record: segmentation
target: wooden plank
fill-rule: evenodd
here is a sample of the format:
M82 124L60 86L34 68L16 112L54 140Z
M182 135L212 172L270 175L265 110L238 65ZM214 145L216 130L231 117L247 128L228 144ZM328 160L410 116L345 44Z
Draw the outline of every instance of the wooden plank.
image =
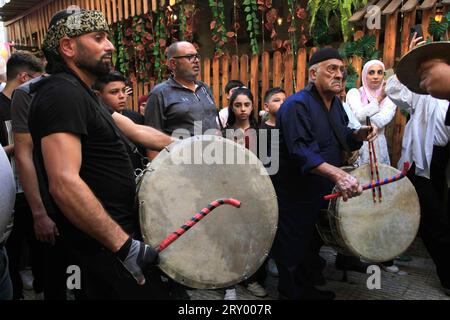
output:
M113 23L116 23L118 21L117 16L117 0L112 0L112 4L111 9L112 11Z
M107 17L106 5L106 1L104 0L100 0L100 2L101 10L104 16Z
M298 50L297 61L297 68L296 73L297 71L296 77L297 87L295 88L297 92L303 89L305 86L307 80L307 76L306 72L307 68L307 55L306 48L301 48Z
M157 11L157 0L152 0L152 11L155 12Z
M420 10L432 10L435 6L437 2L437 0L425 0L419 7Z
M221 107L223 107L227 106L228 100L225 94L224 93L224 89L229 80L229 56L225 54L225 55L222 56L221 60L221 69L222 77L221 82L222 88L221 93L222 91L222 98ZM215 101L218 102L218 101L219 100Z
M143 3L143 13L145 14L149 12L149 2L148 0L144 0Z
M382 12L383 15L387 15L394 14L402 4L403 0L394 0L390 2L390 3Z
M118 11L118 21L122 21L124 16L123 11L123 4L124 0L115 0L117 1ZM125 0L126 3L127 0Z
M111 4L111 0L106 0L106 6L107 16L107 20L108 24L112 24L112 19Z
M361 79L362 65L363 61L362 58L356 56L352 56L350 59L352 65L356 71L358 78L356 82L356 86L358 89L361 85Z
M231 58L231 73L230 78L231 80L235 80L239 79L239 58L237 55L233 55Z
M373 5L377 0L370 0L367 5L353 14L349 19L348 22L353 23L360 21L365 15L367 11L368 6Z
M380 11L383 10L386 5L390 3L390 0L381 0L374 5L378 6L380 9ZM368 12L365 16L365 18L369 18L370 16Z
M96 0L90 0L91 5L90 3L91 9L92 10L96 10L95 1Z
M261 82L261 91L262 99L267 90L270 88L270 54L267 52L263 52L262 57L262 61ZM263 105L263 100L262 103Z
M380 29L372 29L368 30L368 32L369 35L374 35L375 37L375 47L378 51L379 49L380 44L380 40L381 30Z
M284 89L286 93L287 97L288 96L292 95L294 89L293 84L294 63L294 58L292 53L289 53L285 55L284 64Z
M260 106L259 101L259 94L258 90L259 86L259 56L257 55L253 55L251 59L250 78L251 76L250 85L250 89L252 93L254 98L254 102L253 107L256 111L255 113L254 111L255 118L257 121L260 108L258 107Z
M413 12L408 12L404 14L402 30L401 35L401 54L402 58L409 50L410 36L410 27L415 24L415 19L416 17L415 10L411 11Z
M96 1L96 5L95 6L97 11L101 11L101 2L103 2L105 1L95 0Z
M133 18L136 14L136 12L135 8L136 8L135 4L135 0L131 0L131 12L130 14Z
M124 18L127 19L129 18L129 11L130 13L129 4L129 0L124 0Z
M400 10L400 12L404 13L413 11L416 7L418 4L418 0L408 0L402 7Z
M213 81L212 88L214 100L217 106L219 105L220 97L220 77L219 73L220 67L220 58L216 57L213 58L212 69L212 73Z
M132 84L133 89L133 93L134 93L132 97L133 103L133 109L135 105L136 107L138 103L138 83L137 79L134 79L133 82L133 86Z
M208 85L210 88L211 84L211 62L209 58L204 58L203 61L203 76L202 81Z
M395 60L396 39L398 14L393 14L386 17L385 35L384 44L383 61L385 65L386 69L393 68Z
M272 70L273 87L277 87L281 86L282 76L282 56L280 52L276 51L273 56L273 65Z
M141 15L142 13L142 4L141 0L136 0L136 15ZM145 3L145 0L144 1Z
M242 55L240 59L240 80L244 85L248 87L248 69L249 71L248 64L248 56L246 55Z
M422 28L424 40L427 40L432 37L431 36L428 31L429 26L430 18L435 16L435 7L430 10L426 10L422 11Z

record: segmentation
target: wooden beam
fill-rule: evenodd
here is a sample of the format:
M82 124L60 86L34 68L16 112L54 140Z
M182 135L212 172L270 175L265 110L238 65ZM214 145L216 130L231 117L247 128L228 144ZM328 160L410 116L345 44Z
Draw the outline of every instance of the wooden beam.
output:
M418 4L418 0L408 0L402 7L400 10L400 12L404 13L413 11L417 6Z
M349 19L348 22L353 23L358 22L362 19L363 19L367 11L368 6L372 5L378 0L370 0L367 5L363 8L354 13Z
M403 1L404 0L394 0L390 2L390 3L382 12L383 15L388 15L392 14L397 13L397 10L401 5Z
M422 28L424 40L428 40L431 36L428 31L430 19L432 17L434 17L435 13L435 6L430 9L424 10L423 9L422 16Z
M380 1L375 4L375 5L379 7L380 11L382 11L386 5L388 5L390 2L390 0L380 0ZM370 16L368 12L365 16L365 18L369 18Z
M395 60L396 38L397 28L398 14L392 14L387 16L386 20L385 31L384 50L383 55L383 61L385 65L386 69L393 68Z
M415 15L416 11L414 9L413 11L405 13L403 19L403 23L401 35L401 57L402 57L409 51L410 35L410 30L411 26L415 24Z
M425 0L419 7L420 10L430 10L434 8L436 4L437 0Z

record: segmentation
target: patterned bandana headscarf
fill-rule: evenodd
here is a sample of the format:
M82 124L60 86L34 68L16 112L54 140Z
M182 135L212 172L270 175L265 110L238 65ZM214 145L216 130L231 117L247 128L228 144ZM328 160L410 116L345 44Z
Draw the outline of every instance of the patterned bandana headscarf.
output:
M362 103L367 104L378 97L381 93L384 80L376 90L371 90L367 82L367 75L371 67L375 65L380 65L382 68L384 73L385 67L384 63L378 60L371 60L364 65L362 73L362 81L363 85L360 89Z
M81 10L59 20L49 28L45 37L43 44L44 51L52 52L59 55L58 49L60 40L65 36L71 37L77 37L87 33L104 31L109 33L109 27L105 18L101 12L90 10Z

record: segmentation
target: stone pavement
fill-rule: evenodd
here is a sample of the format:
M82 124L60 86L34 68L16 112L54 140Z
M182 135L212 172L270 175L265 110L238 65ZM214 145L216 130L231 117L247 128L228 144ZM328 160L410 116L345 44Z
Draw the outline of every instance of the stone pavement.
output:
M436 275L435 266L433 262L428 255L420 239L417 239L408 250L407 254L411 256L413 260L409 262L395 262L401 271L397 274L392 274L381 270L381 289L368 290L366 283L370 275L349 271L348 274L348 282L342 282L342 272L334 268L335 251L329 247L323 247L321 251L321 256L327 260L327 265L324 272L327 284L319 289L331 290L335 292L338 300L450 300L440 289L440 284ZM276 299L278 295L277 290L277 278L269 276L265 283L269 296L263 299L254 297L241 285L237 285L237 295L239 300ZM188 292L193 300L216 300L223 299L224 290L193 290Z
M377 289L369 290L366 284L369 274L364 274L348 271L348 282L342 282L342 272L334 268L335 251L328 247L323 247L320 254L328 261L324 273L327 283L321 289L331 290L335 292L338 300L450 300L440 289L440 284L435 272L435 265L429 257L420 239L417 239L408 250L407 254L411 256L413 260L409 262L396 262L401 271L399 274L392 274L381 270L381 289ZM254 297L241 285L237 285L237 295L239 300L266 300L277 299L277 278L269 276L266 281L266 288L269 296L263 299ZM189 290L188 292L193 300L223 300L224 290ZM24 290L25 299L29 300L33 300L37 299L33 291Z

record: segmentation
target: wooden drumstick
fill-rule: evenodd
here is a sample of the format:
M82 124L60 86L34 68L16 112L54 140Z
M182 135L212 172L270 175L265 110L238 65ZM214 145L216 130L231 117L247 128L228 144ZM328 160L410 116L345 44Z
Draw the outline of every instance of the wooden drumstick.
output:
M382 181L378 180L374 183L370 183L365 185L363 185L363 190L372 189L379 186L388 184L399 180L405 177L410 167L410 166L409 162L405 162L404 165L403 171L397 175L387 178ZM329 200L337 198L342 196L342 192L338 192L336 193L327 195L322 198L325 200Z
M231 205L239 209L241 205L241 201L231 198L225 198L223 199L218 199L212 202L206 207L202 209L193 217L189 220L182 226L168 236L163 240L160 243L156 248L157 252L161 252L169 246L169 245L180 237L193 226L207 215L213 210L218 207L224 204Z
M368 142L369 155L370 173L371 182L374 183L375 183L373 170L373 165L372 146L372 142ZM375 189L372 189L372 192L373 202L376 203L376 194ZM366 118L366 125L369 126L371 125L370 117L368 115ZM378 175L377 178L378 179L379 179Z
M375 149L373 142L371 142L371 147L372 145L374 159L375 165L375 167L377 179L378 180L380 179L379 174L378 165L376 156ZM382 202L382 195L381 188L379 185L377 188L378 194L378 198L379 202Z

